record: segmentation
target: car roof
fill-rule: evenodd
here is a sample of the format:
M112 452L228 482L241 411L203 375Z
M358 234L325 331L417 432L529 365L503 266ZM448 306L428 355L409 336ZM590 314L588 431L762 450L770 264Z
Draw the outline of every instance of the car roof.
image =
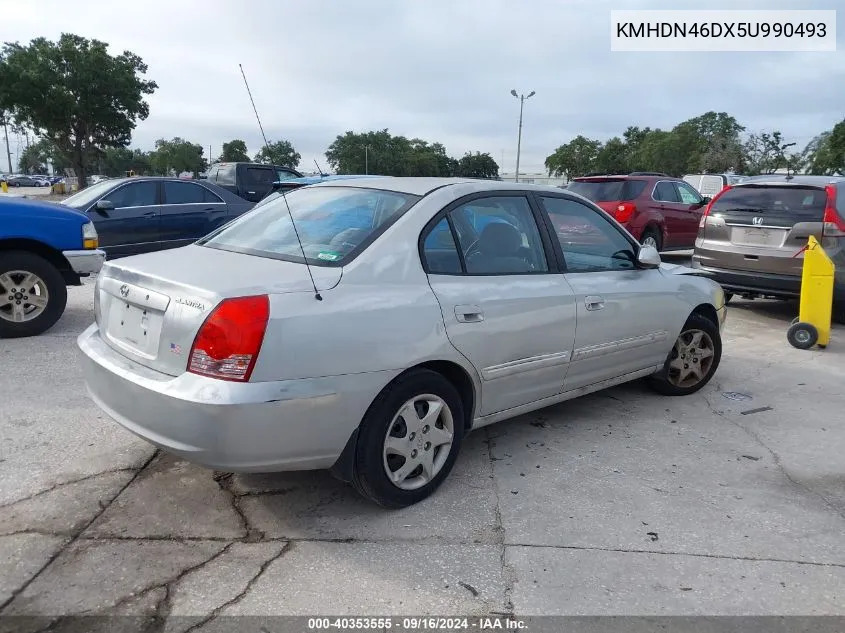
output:
M551 192L560 193L559 187L480 179L433 177L407 177L373 176L364 178L340 179L315 183L309 187L346 187L372 189L396 192L419 196L424 196L435 190L446 187L462 185L467 194L488 191L506 190Z
M204 179L192 179L162 176L134 176L130 177L112 178L95 183L98 185L106 181L116 187L125 183L136 182L158 181L167 182L180 182L193 183L205 187L224 199L227 202L245 202L245 200L225 189L215 184Z
M744 181L733 186L740 187L752 185L812 185L820 187L830 184L845 183L845 176L792 175L787 178L786 174L774 174L770 175L764 175L747 177Z

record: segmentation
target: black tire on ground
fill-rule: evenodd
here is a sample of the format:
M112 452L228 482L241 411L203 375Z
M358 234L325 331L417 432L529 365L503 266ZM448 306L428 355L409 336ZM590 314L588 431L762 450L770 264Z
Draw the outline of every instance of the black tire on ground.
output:
M463 433L464 410L461 398L455 386L439 373L425 369L416 369L404 374L392 382L377 396L364 417L359 430L352 483L360 494L380 505L391 508L402 508L419 502L436 490L450 472L459 454ZM416 396L430 393L442 399L451 411L454 427L452 443L448 456L441 469L430 482L414 490L401 489L391 481L386 473L383 454L384 442L394 418L404 404Z
M719 366L722 352L722 342L718 325L701 314L694 313L689 316L678 337L679 339L692 330L697 330L705 333L712 342L713 359L710 367L703 377L695 384L684 386L679 386L672 383L669 378L670 364L675 353L675 347L670 351L662 370L648 378L649 385L657 392L668 396L680 396L692 394L704 387L710 380Z
M792 324L787 332L787 338L790 344L795 348L804 350L812 348L817 343L819 335L818 330L812 324L798 321Z
M654 227L651 226L646 228L643 232L640 242L644 244L648 237L652 237L657 245L657 250L661 251L663 246L662 241L662 236L658 230Z
M10 271L24 271L33 273L44 281L48 294L48 304L40 315L31 320L16 323L4 318L0 317L0 338L13 338L35 336L44 332L53 326L63 314L67 301L67 293L66 282L57 268L41 256L25 251L0 252L0 276Z

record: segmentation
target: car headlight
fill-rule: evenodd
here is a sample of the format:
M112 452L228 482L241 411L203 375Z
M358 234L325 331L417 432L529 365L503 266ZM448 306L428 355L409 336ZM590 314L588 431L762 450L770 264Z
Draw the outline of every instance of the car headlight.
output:
M98 235L95 227L92 222L86 222L82 227L83 249L98 249Z

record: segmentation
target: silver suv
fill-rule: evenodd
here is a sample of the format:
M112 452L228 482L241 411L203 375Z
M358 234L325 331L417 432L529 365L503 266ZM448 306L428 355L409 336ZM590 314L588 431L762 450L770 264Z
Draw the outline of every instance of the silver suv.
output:
M738 294L748 297L796 298L800 295L803 254L800 250L806 245L810 235L815 236L836 265L834 297L834 320L845 324L845 201L845 176L800 176L772 175L751 177L739 184L725 187L709 204L700 221L693 257L693 267L721 284L728 296Z

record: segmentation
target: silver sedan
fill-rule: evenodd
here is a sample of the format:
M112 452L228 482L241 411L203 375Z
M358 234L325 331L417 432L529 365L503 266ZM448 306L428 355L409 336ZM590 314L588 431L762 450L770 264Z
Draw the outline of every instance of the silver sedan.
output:
M95 289L95 322L79 338L87 387L94 401L123 427L165 450L220 471L260 472L327 468L367 497L390 508L419 502L441 485L457 459L463 437L471 430L607 387L644 377L662 395L687 395L708 383L719 365L726 308L722 288L684 267L662 264L655 249L641 246L617 222L588 200L562 189L493 181L414 178L378 178L328 182L303 188L269 200L191 246L106 262Z

